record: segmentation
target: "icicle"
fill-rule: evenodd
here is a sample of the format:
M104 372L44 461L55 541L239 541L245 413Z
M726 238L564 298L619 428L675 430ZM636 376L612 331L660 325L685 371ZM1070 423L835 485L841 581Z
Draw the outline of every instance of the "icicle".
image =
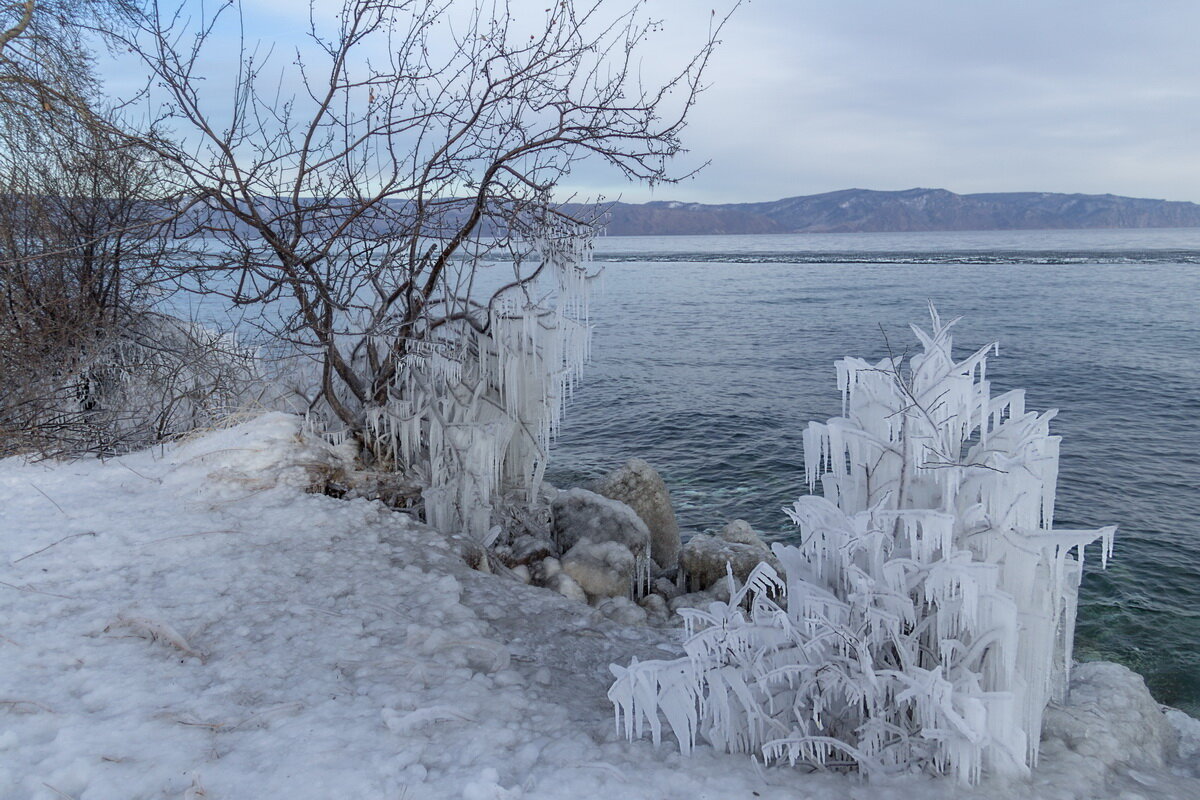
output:
M864 771L921 760L926 769L976 783L983 773L1023 776L1036 761L1043 710L1067 678L1085 545L1100 539L1102 563L1111 554L1113 527L1092 531L1052 531L1059 440L1048 433L1051 414L1027 414L1020 390L993 397L985 375L987 347L960 364L952 361L950 328L932 311L933 335L916 332L926 351L910 360L906 379L897 360L861 371L853 358L838 362L838 385L843 394L843 416L804 430L805 470L811 488L819 475L824 497L804 496L787 511L800 531L800 546L773 548L786 575L786 604L756 594L747 614L732 602L686 613L688 673L668 661L655 670L657 691L684 697L688 708L698 709L705 738L715 746L736 753L759 748L769 758L816 763L849 756ZM666 705L645 692L633 704L649 719ZM967 467L955 466L978 423L981 441L967 453ZM887 508L887 496L903 490L905 508ZM684 718L677 729L694 739L696 721ZM764 742L766 731L791 730L788 736ZM907 379L920 409L896 382Z

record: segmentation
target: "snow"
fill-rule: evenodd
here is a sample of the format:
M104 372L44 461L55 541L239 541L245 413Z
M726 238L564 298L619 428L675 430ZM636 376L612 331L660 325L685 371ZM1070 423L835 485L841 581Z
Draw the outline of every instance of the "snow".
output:
M471 570L463 561L458 542L376 502L340 500L304 491L346 454L305 435L298 418L272 414L188 441L103 462L0 462L0 798L7 800L133 800L137 798L380 798L765 798L977 798L1198 797L1196 757L1200 723L1177 712L1167 716L1189 761L1154 759L1152 744L1123 733L1125 719L1155 719L1137 677L1107 669L1076 670L1096 688L1029 780L964 789L955 783L910 775L866 785L857 777L767 767L699 745L688 758L645 741L627 742L613 724L608 664L678 655L679 630L620 624L554 592Z

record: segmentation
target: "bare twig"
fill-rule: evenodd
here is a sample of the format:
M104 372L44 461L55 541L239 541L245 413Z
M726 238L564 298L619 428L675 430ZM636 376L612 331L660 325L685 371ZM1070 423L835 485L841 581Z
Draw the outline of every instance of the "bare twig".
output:
M164 542L188 538L218 534L232 534L241 533L241 531L230 529L205 531L177 535L155 539L140 543L138 546L143 547Z
M27 480L26 482L40 494L53 504L59 512L69 519L73 518L52 498L32 482Z
M0 699L0 705L5 705L15 709L21 706L30 706L51 714L58 713L51 708L39 702L35 701L20 699Z
M15 564L26 559L44 552L57 545L68 540L85 536L97 536L96 532L92 531L87 531L70 535L56 541L46 546L19 558L15 559L12 563Z
M27 584L23 586L19 586L4 581L0 581L0 585L20 591L54 597L63 599L78 600L78 597L63 595L37 589Z
M49 784L50 783L43 782L42 785L54 792L59 796L68 800L76 800L73 796L66 793Z

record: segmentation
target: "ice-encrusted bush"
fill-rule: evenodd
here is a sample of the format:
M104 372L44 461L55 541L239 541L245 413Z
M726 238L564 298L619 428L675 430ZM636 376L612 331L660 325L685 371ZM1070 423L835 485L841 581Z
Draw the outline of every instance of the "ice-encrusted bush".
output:
M51 353L58 358L52 369L27 370L23 384L0 398L0 453L28 451L49 455L111 454L144 447L176 435L214 426L245 408L257 390L259 380L255 350L241 345L234 336L168 315L145 311L126 313L85 341L70 339ZM24 365L6 365L5 378Z
M616 681L608 694L628 737L639 736L647 726L658 743L664 718L685 753L702 737L720 750L760 754L768 760L857 768L871 775L918 769L975 783L982 774L1024 774L1036 763L1043 710L1066 689L1084 546L1100 539L1103 560L1110 555L1115 526L1094 530L1052 529L1059 444L1047 427L1055 412L1027 413L1021 390L993 396L984 370L991 345L956 363L951 356L951 328L932 311L932 333L913 328L924 350L907 361L893 356L875 364L851 357L836 364L844 416L809 425L803 439L810 490L820 484L823 496L802 496L787 513L799 528L799 545L773 547L786 578L764 563L729 598L703 609L682 609L686 624L685 658L612 666Z
M445 325L401 362L385 403L366 409L365 435L375 454L421 485L426 522L445 530L461 530L481 542L494 535L497 520L537 514L550 444L559 427L564 407L590 351L589 298L594 276L589 273L591 238L572 230L542 237L537 246L542 281L512 286L509 291L497 293L488 306L486 327L459 320Z

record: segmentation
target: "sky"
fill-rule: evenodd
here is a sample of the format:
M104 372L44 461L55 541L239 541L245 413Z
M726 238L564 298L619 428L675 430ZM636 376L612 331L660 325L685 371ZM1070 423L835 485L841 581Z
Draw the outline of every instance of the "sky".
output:
M654 189L624 182L612 171L584 164L562 184L562 193L629 201L750 202L850 188L897 190L919 187L943 188L960 193L1020 191L1073 192L1200 201L1200 49L1194 35L1200 28L1200 3L1190 0L887 0L748 0L732 15L705 78L709 87L694 109L683 142L690 152L676 162L679 175L709 162L695 177ZM642 69L650 76L693 50L712 18L734 0L645 0L645 9L664 20ZM292 0L252 0L246 17L247 37L269 43L301 33L308 19L305 4ZM519 14L539 15L550 0L512 0Z
M1111 0L753 0L734 13L709 74L711 87L697 106L685 141L696 159L711 162L696 179L654 191L627 189L624 199L729 202L767 200L854 187L887 190L937 186L961 193L1019 191L1075 192L1200 201L1200 2L1163 0L1146 3Z

